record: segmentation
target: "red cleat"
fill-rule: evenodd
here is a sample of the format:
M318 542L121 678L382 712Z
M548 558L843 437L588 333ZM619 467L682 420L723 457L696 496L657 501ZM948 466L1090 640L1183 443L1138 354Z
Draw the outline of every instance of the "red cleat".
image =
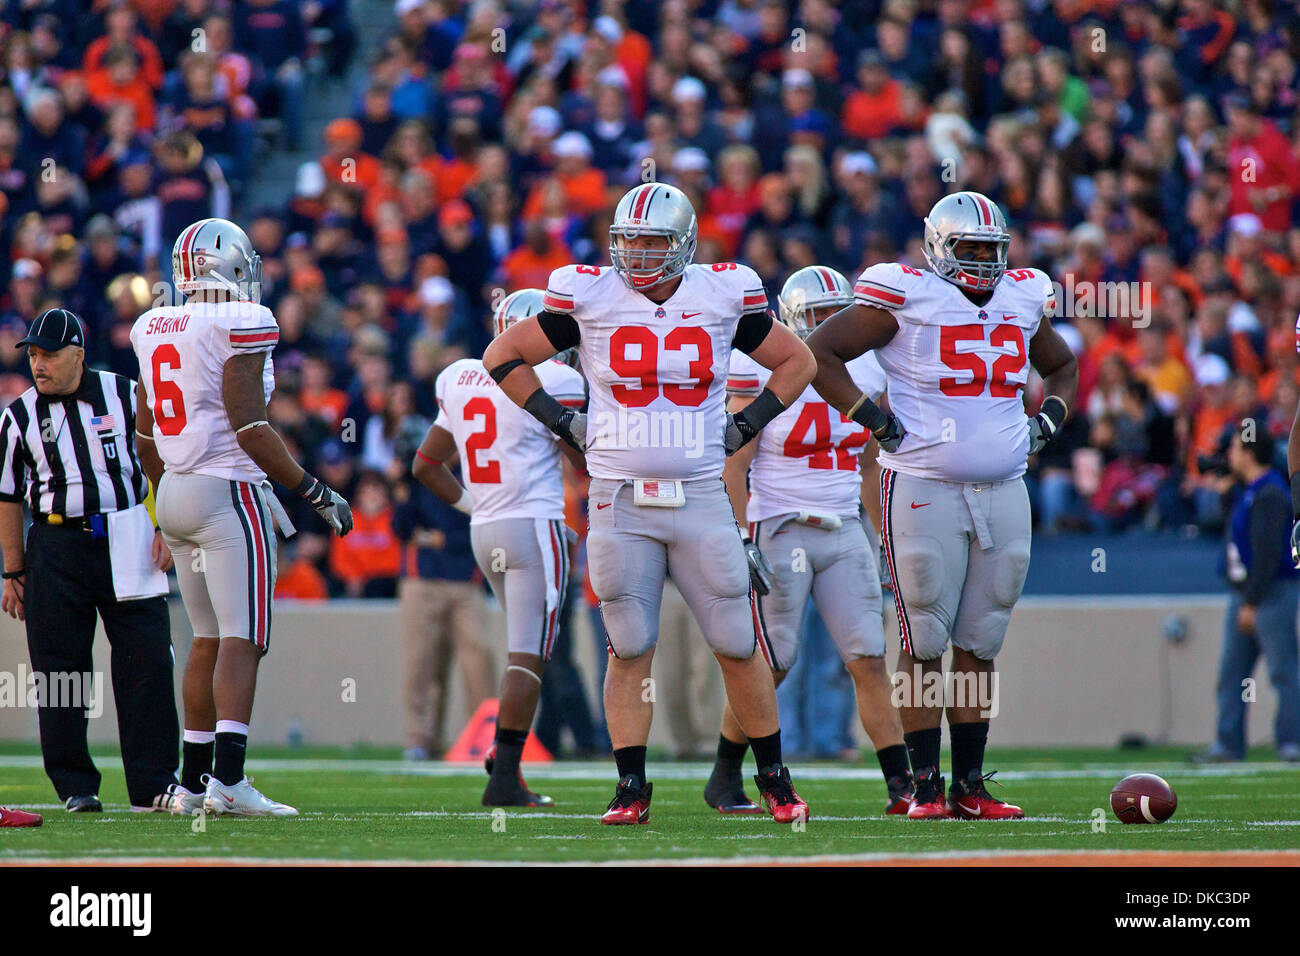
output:
M43 819L40 814L0 806L0 827L38 827L42 825Z
M906 812L908 819L921 820L947 819L951 816L944 792L945 782L943 777L938 774L936 768L929 767L915 777L916 786L911 805Z
M640 780L631 774L620 779L615 796L600 819L603 825L632 825L648 823L653 784L647 782L642 786Z
M760 792L760 800L771 814L775 822L787 824L801 819L805 821L809 818L809 807L794 790L788 768L782 765L776 765L760 770L754 778Z
M1023 819L1025 815L1021 808L993 798L986 789L984 782L993 778L994 771L982 776L975 770L966 781L955 781L949 794L949 801L954 817L967 820L988 819L996 820L1007 819Z
M887 782L889 794L886 811L886 815L906 815L911 808L915 794L915 787L910 774L891 778Z

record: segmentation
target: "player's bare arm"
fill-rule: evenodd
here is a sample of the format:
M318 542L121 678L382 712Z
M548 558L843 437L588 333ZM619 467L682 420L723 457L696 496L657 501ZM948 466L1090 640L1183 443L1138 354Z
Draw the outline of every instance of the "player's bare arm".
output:
M266 352L232 356L223 367L223 399L228 419L241 448L269 478L294 490L309 501L325 521L342 537L351 530L353 522L350 508L345 500L323 482L307 473L291 456L277 432L268 422L263 387L263 374Z
M1033 367L1044 379L1044 397L1039 414L1030 419L1031 455L1041 451L1052 438L1063 423L1076 396L1079 376L1077 359L1049 321L1043 321L1029 344L1029 358Z
M545 391L533 367L579 342L577 325L571 317L548 312L514 323L490 343L483 356L483 365L510 399L528 412L578 452L585 448L585 415L563 405ZM564 341L557 343L554 337L562 337Z
M140 400L137 404L136 417L136 442L137 452L148 479L152 486L156 495L165 466L157 450L153 436L153 413L147 401ZM137 382L137 396L142 397L147 395L143 378Z
M444 463L453 457L457 452L454 435L437 425L431 426L415 455L412 464L412 472L415 478L447 504L466 514L472 513L472 498L467 489L463 487Z
M5 574L14 574L26 569L23 536L23 504L19 501L0 501L0 550L3 554ZM4 579L3 595L0 599L0 610L21 621L25 621L24 598L24 576Z
M739 412L728 415L724 442L725 452L729 457L752 440L765 425L782 412L803 393L817 371L815 361L799 336L767 314L750 313L742 317L736 336L735 345L772 373L762 391Z
M834 407L868 429L887 451L896 451L904 436L902 426L894 416L880 408L857 387L847 369L847 363L869 351L881 348L890 342L898 330L897 319L883 309L856 303L839 311L818 325L806 341L817 362L817 373L812 383L814 388Z

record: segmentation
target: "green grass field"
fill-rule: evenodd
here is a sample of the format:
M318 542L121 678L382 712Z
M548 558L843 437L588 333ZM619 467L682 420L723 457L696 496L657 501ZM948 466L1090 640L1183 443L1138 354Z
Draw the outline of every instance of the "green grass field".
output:
M884 785L874 767L823 763L792 765L797 788L810 805L812 817L802 831L776 825L767 817L721 817L705 805L700 794L708 769L704 764L651 761L650 775L656 789L648 826L602 828L597 819L613 792L613 763L555 763L526 768L532 788L555 797L556 809L490 812L479 805L485 775L467 768L402 763L392 752L326 750L262 751L248 768L260 789L302 810L298 818L273 820L208 819L197 833L194 819L128 812L120 762L110 753L95 756L104 775L102 815L69 815L57 805L34 748L0 747L0 803L43 811L46 825L32 830L0 830L0 865L17 860L157 858L546 862L785 859L932 854L1035 853L1049 851L1157 851L1300 850L1300 769L1258 759L1236 766L1199 768L1184 762L1185 750L993 751L987 766L997 769L1006 789L989 788L1025 808L1029 819L997 823L949 821L924 823L883 816ZM1122 826L1110 813L1107 794L1120 777L1137 769L1159 773L1172 783L1180 799L1176 816L1161 826ZM1104 809L1105 832L1094 831L1094 808Z

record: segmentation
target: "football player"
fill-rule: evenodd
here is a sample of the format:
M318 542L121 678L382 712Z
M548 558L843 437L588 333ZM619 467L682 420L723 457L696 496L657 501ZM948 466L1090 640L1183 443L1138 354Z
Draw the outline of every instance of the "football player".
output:
M855 285L855 303L820 325L807 340L820 365L814 386L832 405L872 431L881 444L882 535L892 576L902 645L898 667L909 683L901 718L916 784L910 818L1022 818L1023 811L988 794L983 773L995 659L1026 576L1030 554L1030 507L1023 479L1027 456L1039 453L1063 424L1076 391L1079 368L1069 348L1045 317L1056 307L1051 281L1038 269L1007 270L1008 235L1002 210L979 192L959 192L939 199L924 222L924 253L931 272L892 262L866 268ZM948 709L953 781L946 800L939 765L943 707L921 693L922 686L942 678L942 656L951 641L955 696ZM848 363L873 350L888 378L891 413L882 412L854 379ZM1037 414L1027 418L1022 397L1030 364L1044 379L1046 395Z
M724 475L750 560L755 625L761 649L779 686L796 660L801 622L811 594L854 682L860 720L876 750L889 795L886 813L901 814L909 811L912 783L899 715L891 700L892 684L886 664L880 579L876 555L859 514L864 490L859 462L871 437L865 428L830 407L810 386L753 441L727 460ZM802 339L818 324L855 300L847 278L825 266L810 266L793 273L785 283L778 298L781 319ZM717 761L705 789L705 802L723 813L749 813L758 810L743 793L740 768L747 745L729 706L724 712ZM728 383L731 411L742 411L768 379L766 371L741 352L732 355ZM876 401L886 389L885 375L870 352L847 363L855 386Z
M774 685L765 659L757 651L748 598L749 580L746 556L721 476L724 462L803 392L815 371L812 356L795 334L772 318L760 279L752 269L735 263L692 264L697 235L696 215L684 193L672 186L649 182L633 188L619 201L609 233L610 268L570 264L551 273L542 313L517 324L490 343L483 362L511 399L585 454L590 475L588 552L592 587L599 598L611 656L605 682L605 708L619 775L618 789L601 822L619 824L647 823L652 790L644 765L655 690L650 673L665 575L671 573L720 663L729 700L760 765L755 779L766 808L779 823L807 818L807 806L797 795L782 760ZM543 388L533 366L575 345L590 389L590 411L585 415L565 406ZM767 385L743 411L728 416L724 399L729 355L735 347L772 372Z
M298 810L263 796L243 773L258 667L269 648L277 551L272 514L286 535L293 531L266 478L297 490L340 537L347 534L354 522L347 501L296 463L267 419L266 405L275 384L270 353L278 340L278 327L272 312L260 303L260 261L243 229L223 219L204 219L184 229L175 243L172 256L175 289L186 297L182 305L153 308L138 318L129 334L141 368L137 433L142 462L155 489L157 522L176 560L178 582L194 635L183 681L185 723L181 782L169 788L169 809L177 813L207 812L251 816L292 816Z
M537 705L544 668L554 645L569 572L569 534L565 528L561 449L581 463L581 456L508 399L477 358L457 360L440 373L434 386L440 413L416 453L413 475L446 502L471 516L471 542L476 559L507 616L508 655L493 750L487 762L490 778L481 802L486 806L553 806L553 799L529 792L520 773L520 760ZM533 368L544 388L565 408L581 409L586 401L583 375L557 359L549 359ZM543 291L527 288L505 297L494 312L494 335L543 310ZM465 489L443 463L459 452Z

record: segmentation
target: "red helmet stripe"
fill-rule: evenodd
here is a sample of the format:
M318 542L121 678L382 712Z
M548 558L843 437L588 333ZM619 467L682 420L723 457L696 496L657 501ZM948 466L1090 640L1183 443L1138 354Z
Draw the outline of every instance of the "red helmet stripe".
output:
M648 184L643 187L634 204L632 218L637 219L642 219L649 199L657 187L655 184Z
M973 193L972 195L975 199L981 215L981 221L983 225L992 226L994 223L993 215L988 203L981 194Z
M829 293L834 293L836 289L833 279L828 269L819 267L818 272L822 278L826 286L826 291Z
M195 223L188 227L182 235L179 246L181 274L180 277L183 281L188 281L192 278L190 266L190 261L188 253L188 245L194 233L199 228L199 223Z

